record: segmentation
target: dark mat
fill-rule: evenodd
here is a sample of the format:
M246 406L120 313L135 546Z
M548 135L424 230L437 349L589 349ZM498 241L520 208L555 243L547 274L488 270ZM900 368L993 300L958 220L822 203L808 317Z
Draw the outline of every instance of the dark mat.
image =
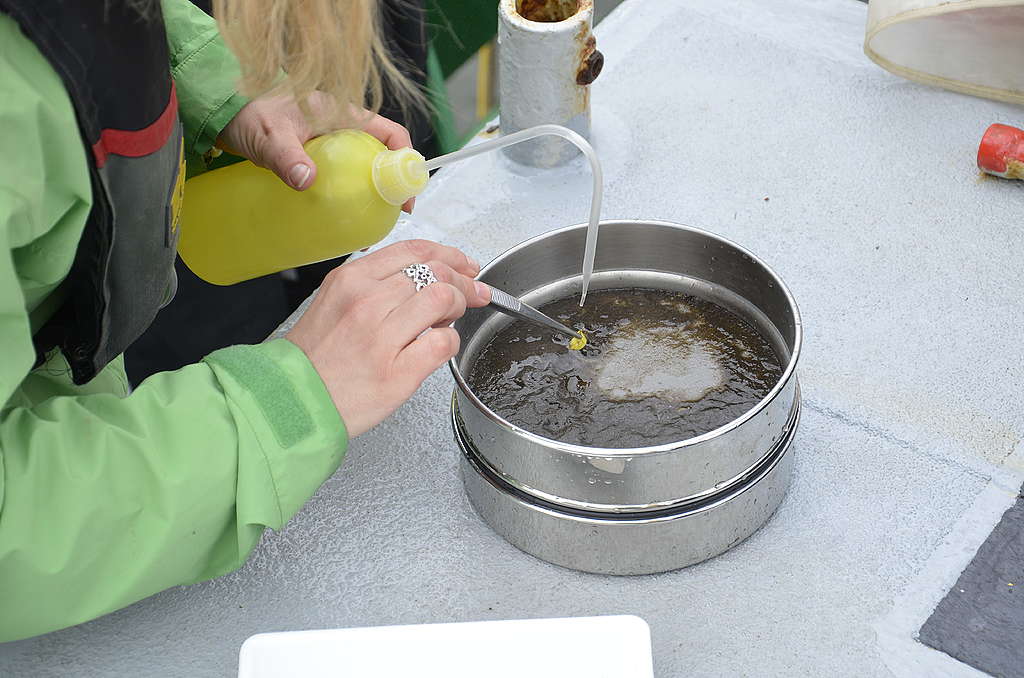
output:
M1024 487L1016 503L1007 511L957 581L920 630L920 641L982 671L1001 678L1024 678Z

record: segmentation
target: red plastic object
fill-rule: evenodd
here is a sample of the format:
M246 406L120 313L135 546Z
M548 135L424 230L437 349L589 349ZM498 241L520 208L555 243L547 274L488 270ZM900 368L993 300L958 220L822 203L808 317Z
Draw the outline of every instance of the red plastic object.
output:
M1024 130L1001 124L992 124L985 133L978 150L977 161L978 167L986 173L1009 179L1024 179Z

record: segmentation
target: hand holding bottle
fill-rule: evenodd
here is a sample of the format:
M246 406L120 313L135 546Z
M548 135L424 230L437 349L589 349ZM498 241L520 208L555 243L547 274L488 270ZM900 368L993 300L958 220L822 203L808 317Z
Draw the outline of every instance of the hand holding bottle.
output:
M218 145L229 152L247 158L257 166L269 169L288 185L297 190L304 190L314 183L317 173L316 164L302 147L308 140L334 130L334 126L315 127L290 96L262 96L253 100L241 109L222 131L218 139ZM357 111L354 117L362 119L361 129L382 142L390 150L411 147L411 138L406 128L398 123L367 111ZM313 120L330 120L333 104L327 95L317 92L309 97L309 107ZM411 212L414 199L410 199L401 207L407 212Z

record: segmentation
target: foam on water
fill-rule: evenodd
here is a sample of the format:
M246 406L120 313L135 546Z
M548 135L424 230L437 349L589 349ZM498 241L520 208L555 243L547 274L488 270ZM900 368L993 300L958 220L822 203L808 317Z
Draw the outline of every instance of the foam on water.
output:
M725 385L725 373L719 354L703 340L684 336L691 333L684 331L672 333L668 328L660 328L641 334L613 337L607 348L606 356L597 370L597 385L608 399L615 401L634 401L654 397L683 402L696 402Z

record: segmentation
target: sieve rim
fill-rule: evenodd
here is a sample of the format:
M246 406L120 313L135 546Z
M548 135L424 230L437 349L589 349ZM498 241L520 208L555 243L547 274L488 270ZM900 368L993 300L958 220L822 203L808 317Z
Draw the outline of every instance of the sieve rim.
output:
M747 248L729 239L705 229L663 220L607 219L600 222L599 228L605 224L630 224L665 227L697 234L737 250L763 269L782 293L793 318L793 340L789 359L774 386L766 395L743 414L718 427L700 435L672 442L649 446L626 448L613 448L586 446L563 442L534 433L510 422L487 406L470 387L458 365L457 355L447 362L458 388L484 416L498 426L537 445L556 451L591 458L621 458L644 457L675 453L682 449L699 445L723 436L741 427L760 413L784 391L795 374L803 343L802 318L797 304L788 286L773 268ZM561 233L586 229L588 224L582 223L549 230L506 249L481 268L478 277L482 277L506 259L520 251Z

